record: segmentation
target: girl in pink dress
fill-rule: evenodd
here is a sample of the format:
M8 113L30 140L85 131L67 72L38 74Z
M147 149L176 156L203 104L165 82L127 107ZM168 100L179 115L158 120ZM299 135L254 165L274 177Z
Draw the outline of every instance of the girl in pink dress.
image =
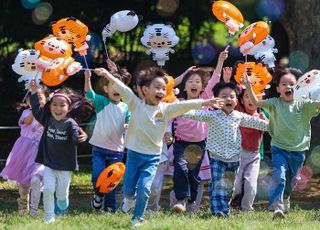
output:
M27 96L25 104L21 104L19 107L24 109L18 123L21 128L20 136L16 141L6 161L6 165L0 174L0 176L7 180L13 181L17 183L19 187L19 193L20 197L17 199L19 212L24 214L28 213L32 216L38 216L38 208L41 192L41 188L44 166L41 164L35 163L35 159L37 152L40 139L44 128L35 120L32 114L30 105L29 96ZM39 100L42 106L45 104L48 96L48 92L46 88L42 88L38 93ZM29 202L29 193L30 194L30 204ZM29 210L29 203L31 208Z
M207 136L208 128L206 123L180 117L173 119L172 123L173 137L174 141L172 145L173 151L173 164L174 168L173 172L174 194L177 200L172 207L173 211L178 212L183 212L187 210L194 212L199 208L196 202L200 182L199 173L203 159L208 160L205 149L205 143ZM224 61L228 58L228 47L220 53L215 71L205 87L204 86L204 77L206 76L206 72L195 69L190 69L180 80L179 78L175 79L175 85L179 84L182 80L181 94L182 98L179 100L202 99L208 99L213 97L212 89L220 80L220 75ZM185 148L200 148L201 160L192 168L188 167L189 165L184 154ZM170 149L169 151L169 160L170 158ZM198 205L200 202L198 199Z

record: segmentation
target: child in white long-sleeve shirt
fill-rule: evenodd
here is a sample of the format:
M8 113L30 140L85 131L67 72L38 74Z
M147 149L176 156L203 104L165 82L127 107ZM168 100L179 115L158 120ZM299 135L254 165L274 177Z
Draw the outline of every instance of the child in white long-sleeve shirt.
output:
M124 199L120 209L125 213L135 206L132 221L133 226L138 226L142 223L145 211L150 194L150 190L160 159L160 153L162 145L162 141L168 121L174 117L181 115L187 112L191 109L201 108L201 106L217 106L218 99L202 100L192 100L170 104L161 102L165 95L166 91L166 80L165 73L159 68L152 67L140 73L145 75L139 79L139 88L144 99L139 98L125 85L119 80L114 77L106 70L102 68L95 69L95 73L100 76L106 77L110 81L117 92L119 92L124 101L128 106L131 113L131 119L129 123L127 134L125 138L125 145L128 149L128 153L123 184L123 189Z

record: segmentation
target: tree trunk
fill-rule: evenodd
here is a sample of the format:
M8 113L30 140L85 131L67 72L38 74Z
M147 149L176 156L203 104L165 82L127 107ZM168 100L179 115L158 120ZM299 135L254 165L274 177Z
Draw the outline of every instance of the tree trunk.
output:
M320 69L320 27L320 0L286 0L286 8L280 20L288 34L289 41L290 53L297 51L302 51L308 58L309 63L303 71L308 71L312 69ZM310 154L313 148L320 144L320 116L313 119L311 123L312 127L312 132L311 147L309 153Z

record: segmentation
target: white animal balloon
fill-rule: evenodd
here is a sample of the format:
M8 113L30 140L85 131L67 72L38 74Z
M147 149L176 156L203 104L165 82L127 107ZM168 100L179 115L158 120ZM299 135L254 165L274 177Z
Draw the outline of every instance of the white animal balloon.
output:
M112 37L112 36L116 31L125 32L129 31L136 27L139 21L139 17L138 16L134 11L128 10L124 10L116 13L112 15L110 19L110 23L105 26L102 32L103 41L105 42L107 36L108 37Z
M320 70L311 70L298 79L297 84L294 90L294 99L304 99L308 98L314 100L320 101Z
M19 49L18 54L15 59L15 61L13 65L12 64L12 69L18 74L22 76L18 79L18 83L24 81L25 83L25 89L29 88L29 87L31 80L36 80L37 84L39 84L41 79L41 74L42 73L37 70L38 57L39 59L40 52L36 50L32 49L22 50L24 49Z
M268 36L262 41L250 49L248 54L254 56L256 60L260 59L264 64L268 65L269 68L271 68L275 67L274 61L275 63L276 59L274 55L274 53L278 53L278 49L274 48L275 46L275 42L273 38L270 35L266 35Z
M152 54L153 60L157 61L157 65L161 66L165 66L165 61L169 60L169 52L174 53L174 50L170 47L174 47L179 41L179 38L177 37L175 32L171 26L170 25L160 24L155 24L147 26L141 39L142 44L148 48L150 48L145 53L149 55Z

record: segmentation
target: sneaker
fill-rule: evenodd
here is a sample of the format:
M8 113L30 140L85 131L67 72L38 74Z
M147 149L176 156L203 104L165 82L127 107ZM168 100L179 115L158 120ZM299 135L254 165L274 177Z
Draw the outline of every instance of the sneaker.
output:
M45 217L45 223L48 224L55 222L55 217Z
M94 195L91 202L91 207L95 210L100 210L102 208L103 198L104 197L99 196L94 194Z
M135 205L136 200L134 199L132 199L124 198L120 206L120 209L123 213L127 213L133 209Z
M30 208L29 215L32 217L37 217L39 214L38 209L32 208Z
M192 213L196 213L199 209L199 207L195 201L194 202L188 203L187 207L187 211L188 211Z
M282 210L278 208L276 208L273 214L273 220L278 219L284 219L285 217L285 216Z
M178 200L174 206L173 207L173 211L178 213L183 212L187 211L186 210L186 201L185 199L183 200Z
M141 226L142 226L143 222L141 220L135 219L131 221L131 224L132 228L137 228Z

